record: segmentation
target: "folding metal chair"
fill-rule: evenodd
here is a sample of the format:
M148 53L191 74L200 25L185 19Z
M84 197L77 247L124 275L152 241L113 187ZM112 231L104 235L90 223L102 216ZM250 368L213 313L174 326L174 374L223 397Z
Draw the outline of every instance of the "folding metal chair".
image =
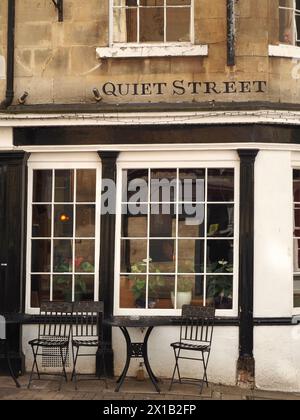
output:
M98 377L99 380L104 380L107 389L105 361L104 357L105 355L105 344L103 341L103 335L102 331L103 325L103 312L104 314L103 302L80 302L74 303L73 312L72 339L73 370L72 375L72 380L75 380L75 388L77 391L77 384L79 375L76 371L76 368L78 357L88 357L92 356L96 357L96 354L102 360L104 377L99 374ZM88 349L97 348L97 353L85 352L80 355L80 348ZM95 378L83 378L83 376L92 376L90 375L79 374L82 378L80 380L95 380Z
M68 303L48 302L46 303L42 303L40 309L40 316L38 330L38 336L36 339L29 341L29 345L31 346L34 359L29 381L28 388L30 388L35 368L39 381L42 375L60 376L59 390L61 389L63 379L65 379L67 383L66 364L69 351L69 347L71 328L72 304ZM41 373L38 366L38 356L52 356L55 351L58 351L62 367L62 372L59 374L45 373ZM38 353L41 348L46 349L42 353Z
M203 390L204 382L208 387L207 369L210 356L214 326L215 314L215 308L204 307L200 306L184 305L182 308L182 312L180 332L180 341L170 344L174 351L175 361L175 365L170 387L170 391L174 383L190 383L195 384L200 383L201 387L200 394ZM203 379L189 378L182 378L180 374L179 363L180 359L199 361L203 362ZM201 356L197 359L196 352L200 352ZM178 381L175 381L176 371L178 375Z

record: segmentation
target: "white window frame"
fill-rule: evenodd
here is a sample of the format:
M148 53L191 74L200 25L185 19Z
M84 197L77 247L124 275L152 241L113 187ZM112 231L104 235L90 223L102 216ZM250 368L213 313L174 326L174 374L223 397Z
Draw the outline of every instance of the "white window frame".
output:
M120 289L121 245L121 227L122 189L122 171L128 169L174 169L203 168L207 169L218 168L233 168L235 171L235 188L234 207L235 211L234 220L234 260L233 283L233 308L229 310L220 309L216 311L217 316L226 317L234 317L238 315L238 283L239 261L239 196L240 168L239 161L233 160L222 160L218 161L214 159L212 153L212 159L207 161L195 160L172 160L167 159L163 161L157 161L153 160L149 161L142 159L126 161L122 161L117 164L117 200L115 250L115 280L114 303L114 315L119 316L178 316L182 313L180 309L160 309L120 308L119 304L120 300Z
M114 58L155 57L178 56L208 56L208 45L195 45L195 7L194 0L191 0L191 27L190 32L191 38L191 42L168 42L146 43L114 43L113 0L109 0L109 47L97 48L97 54L99 58Z
M279 45L269 45L269 56L285 58L291 58L300 59L300 46L287 44L279 43ZM294 6L293 10L294 14L294 20L295 18L295 14L298 10L296 7L296 0L294 0ZM279 10L284 8L280 7L279 6ZM299 30L299 35L297 36L300 36L300 27Z
M99 296L99 266L100 244L100 231L101 209L101 180L101 163L94 153L81 153L80 155L73 153L64 154L51 153L49 154L39 154L36 156L32 155L28 163L28 182L27 195L28 199L27 210L27 244L26 267L26 285L25 308L26 313L35 315L39 313L39 308L33 308L30 306L31 302L31 264L32 242L32 224L33 172L36 170L57 170L80 169L96 169L96 210L95 214L96 218L95 227L95 269L94 300L97 301ZM52 281L50 284L50 296L52 293ZM51 275L55 273L49 272L44 275ZM74 283L72 293L74 296ZM54 189L54 181L52 187Z
M296 275L300 276L300 271L296 272L295 271L295 263L298 259L298 255L297 257L296 252L295 242L299 240L295 238L294 233L296 227L295 224L295 205L300 205L300 203L294 201L294 193L293 196L292 202L293 222L293 233L292 237L293 241L292 247L293 251L293 259L292 263L293 265L292 269L293 277L293 315L299 315L300 309L300 307L298 307L294 306L294 296L295 288L294 279ZM292 173L294 173L294 170L300 170L300 166L296 165L292 167ZM292 181L294 185L294 177L292 174Z

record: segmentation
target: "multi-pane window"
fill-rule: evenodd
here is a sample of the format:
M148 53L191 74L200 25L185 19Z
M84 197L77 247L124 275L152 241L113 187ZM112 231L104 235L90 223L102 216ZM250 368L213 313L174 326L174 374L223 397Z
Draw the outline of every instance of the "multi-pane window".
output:
M300 0L279 0L279 41L284 44L300 46Z
M96 247L96 169L53 169L47 170L39 169L33 171L32 193L30 206L31 222L30 252L28 265L31 285L30 296L30 307L34 308L38 307L42 301L64 301L95 300L95 287L97 274Z
M218 309L233 309L233 286L235 229L234 222L235 204L234 189L235 171L230 168L196 168L148 169L127 169L122 171L122 187L123 185L120 234L121 238L119 268L120 274L119 309L180 309L184 303L193 303L208 306L213 305Z
M193 0L111 0L112 8L112 18L113 34L112 39L113 43L136 43L140 44L147 43L166 43L193 42Z
M300 170L294 170L293 184L294 196L294 307L300 307Z

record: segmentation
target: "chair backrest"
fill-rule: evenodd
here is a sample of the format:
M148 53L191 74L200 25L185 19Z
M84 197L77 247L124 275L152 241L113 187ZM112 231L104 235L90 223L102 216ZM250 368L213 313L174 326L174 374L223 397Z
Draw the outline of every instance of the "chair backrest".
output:
M70 337L71 327L71 323L73 306L71 303L49 302L42 302L40 309L39 332L39 337L66 338Z
M72 337L84 337L89 338L95 337L102 338L102 327L104 308L103 302L76 302L73 306L73 316Z
M215 318L215 308L199 306L187 305L182 306L182 313L180 333L180 342L199 342L205 344L211 344L213 335L214 324Z

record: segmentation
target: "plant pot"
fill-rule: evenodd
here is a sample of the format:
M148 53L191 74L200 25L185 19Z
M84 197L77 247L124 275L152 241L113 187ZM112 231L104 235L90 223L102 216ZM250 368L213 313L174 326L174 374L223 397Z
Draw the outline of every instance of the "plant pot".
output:
M188 305L191 303L192 297L192 291L188 291L190 292L177 292L177 300L176 309L182 309L183 304L184 305ZM174 308L175 306L175 296L174 292L171 292L171 299L173 306Z

